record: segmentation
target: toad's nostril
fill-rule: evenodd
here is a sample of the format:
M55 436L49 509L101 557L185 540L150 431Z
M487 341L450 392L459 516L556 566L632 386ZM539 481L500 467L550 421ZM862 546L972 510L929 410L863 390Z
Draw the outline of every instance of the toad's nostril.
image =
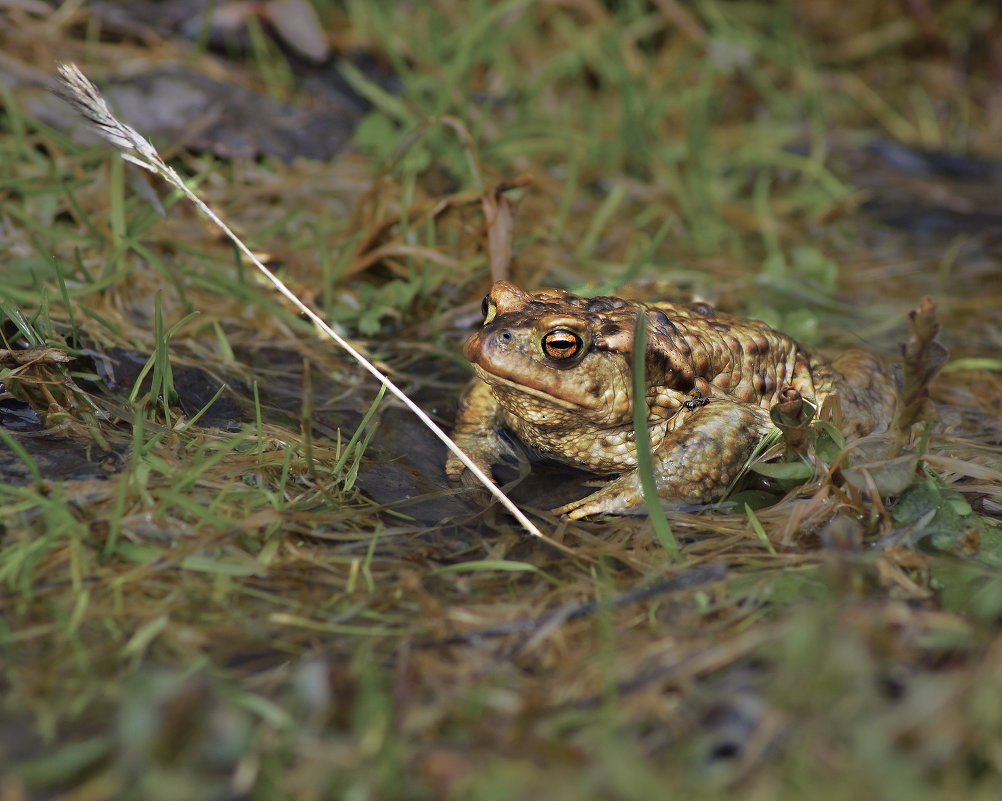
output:
M502 330L497 336L499 342L505 343L509 343L513 341L514 337L513 333L509 330Z

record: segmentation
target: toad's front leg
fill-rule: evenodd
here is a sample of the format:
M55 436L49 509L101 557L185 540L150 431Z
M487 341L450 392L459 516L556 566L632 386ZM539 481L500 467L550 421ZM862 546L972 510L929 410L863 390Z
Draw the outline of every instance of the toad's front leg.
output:
M510 441L502 436L498 421L498 404L489 387L483 381L475 380L468 389L461 400L452 438L487 476L491 476L493 466L503 462L516 463L525 457L514 449ZM450 451L447 457L446 473L450 481L468 486L480 486L480 482L456 456Z
M669 434L653 454L654 474L658 495L668 505L677 507L689 504L709 502L722 496L731 482L740 472L765 434L773 427L768 410L745 403L714 399L688 415L679 427ZM619 476L597 492L553 510L572 519L603 513L621 513L641 505L644 501L638 469L634 469Z

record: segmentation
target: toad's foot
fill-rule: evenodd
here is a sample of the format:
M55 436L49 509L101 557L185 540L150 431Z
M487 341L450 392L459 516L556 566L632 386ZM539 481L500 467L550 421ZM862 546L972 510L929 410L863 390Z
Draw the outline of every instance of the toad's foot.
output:
M592 515L621 513L639 506L645 502L638 471L633 470L612 480L601 489L578 500L553 509L552 513L566 516L572 520Z
M660 500L673 507L712 501L722 496L730 484L742 471L764 435L773 428L768 410L742 403L715 399L691 413L652 455L656 490ZM632 470L621 475L599 491L553 510L572 519L603 513L622 513L640 506L645 501L638 470Z

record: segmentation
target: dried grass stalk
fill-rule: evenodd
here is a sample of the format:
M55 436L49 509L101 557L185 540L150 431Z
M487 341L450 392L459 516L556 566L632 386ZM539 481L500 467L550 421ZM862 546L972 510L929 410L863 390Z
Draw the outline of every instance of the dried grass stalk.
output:
M457 457L518 521L529 533L552 543L428 415L360 352L303 302L276 276L272 273L219 217L188 187L180 176L164 162L150 142L133 129L116 119L96 87L74 64L60 64L57 69L61 84L56 92L93 126L101 136L113 144L125 159L158 175L180 191L231 239L243 254L271 283L277 290L304 314L326 335L349 354L421 420Z

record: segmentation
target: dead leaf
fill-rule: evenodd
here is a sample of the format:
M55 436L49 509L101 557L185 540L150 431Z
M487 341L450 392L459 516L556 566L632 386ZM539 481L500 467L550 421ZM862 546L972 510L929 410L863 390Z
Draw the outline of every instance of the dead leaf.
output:
M22 366L28 364L66 364L74 358L65 351L59 349L47 347L37 347L17 350L0 349L0 364L7 366Z
M482 203L485 218L489 260L492 282L507 279L510 274L512 231L513 222L510 202L498 188L493 188L483 193Z

